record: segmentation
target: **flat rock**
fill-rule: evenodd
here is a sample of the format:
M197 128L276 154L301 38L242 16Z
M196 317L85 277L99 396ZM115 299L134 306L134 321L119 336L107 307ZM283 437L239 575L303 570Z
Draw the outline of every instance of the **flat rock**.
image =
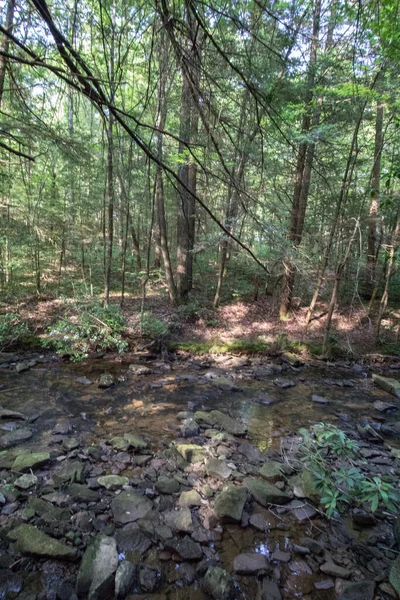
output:
M175 552L183 559L188 561L195 560L200 560L203 556L202 550L200 545L192 540L190 537L186 536L182 539L174 539L166 541L165 544L168 548L172 549Z
M117 529L116 534L117 549L119 553L136 552L143 554L152 546L152 542L143 532L138 529L133 530L129 529L133 524L129 524L123 528L125 529Z
M274 380L274 385L279 388L282 389L287 389L296 386L296 382L292 380L288 379L278 378Z
M400 555L398 555L396 559L393 563L390 570L389 575L389 581L390 583L396 591L400 598Z
M330 402L327 398L314 394L311 399L312 399L312 402L325 405L325 404L329 404Z
M232 598L234 590L234 583L230 573L219 567L209 567L204 577L202 585L205 592L215 600L229 600Z
M262 572L266 572L270 570L270 566L264 555L259 553L242 553L235 557L233 564L233 570L237 573L241 575L257 575Z
M177 511L173 510L165 514L165 523L173 530L178 532L189 533L193 532L193 524L191 512L189 508L183 508Z
M372 378L378 387L382 388L382 389L400 399L400 382L393 378L384 377L377 374L372 374Z
M293 514L294 514L297 520L301 522L305 520L314 518L317 514L317 511L310 505L303 501L299 500L292 500L288 507L293 510Z
M5 449L26 441L31 438L33 434L31 430L25 428L17 429L16 430L10 431L4 434L0 438L0 450L1 448Z
M136 450L142 450L148 448L148 443L140 437L140 436L133 432L128 432L123 435L123 437L128 443L128 448L132 448Z
M54 481L57 485L69 482L70 483L82 483L83 479L84 465L80 461L76 460L71 462L67 461L60 470L53 473L53 477Z
M217 495L214 504L214 508L217 515L222 522L240 522L241 520L244 507L247 497L246 488L237 486L231 485Z
M50 454L47 452L41 452L37 453L25 453L18 456L15 459L12 466L12 470L16 472L22 472L20 473L28 472L31 470L38 469L47 464L50 460Z
M27 418L26 416L19 412L18 412L11 410L6 409L2 407L0 407L0 419L15 419L26 420Z
M144 365L142 365L130 364L128 368L130 372L131 373L137 376L144 375L149 375L153 373L152 369Z
M375 581L369 580L365 580L357 582L354 583L346 584L343 591L338 600L374 600L375 585L376 587Z
M261 591L261 596L260 600L281 600L282 598L280 591L277 584L273 581L266 578L264 578L262 582Z
M41 558L47 558L71 560L75 560L77 553L76 549L68 546L46 534L42 533L37 527L27 524L22 524L7 533L7 538L14 543L15 549L19 552L25 555Z
M83 385L88 386L86 385L91 385L93 382L85 376L75 377L75 381Z
M84 503L96 502L100 499L97 493L86 486L88 485L84 485L77 483L72 483L68 489L68 493L72 498L75 502Z
M90 600L100 598L106 598L113 595L114 591L114 575L118 566L118 557L115 539L101 534L96 536L84 553L77 577L76 591L78 596Z
M108 490L116 490L121 488L124 486L129 484L129 480L126 476L112 475L108 475L102 476L97 479L98 484L102 487Z
M288 495L280 490L275 486L264 480L249 477L244 479L243 484L251 493L256 501L260 504L265 507L270 504L279 504L279 505L288 503L291 499Z
M392 403L390 403L382 401L376 400L373 405L375 409L376 410L380 412L386 412L384 413L390 412L394 412L398 410L398 406Z
M224 480L228 479L232 473L232 469L230 469L226 462L227 461L216 459L209 459L205 464L205 468L207 475L208 475L217 479Z
M185 491L181 493L178 504L182 507L186 507L201 506L201 497L199 493L197 491L193 490L188 490L190 491Z
M124 491L114 498L111 503L111 508L116 522L120 524L124 524L132 522L144 517L152 508L152 503L148 498L135 494L134 492Z
M38 479L35 475L26 473L28 474L21 475L18 479L15 480L13 485L17 488L22 490L26 490L37 484L38 480Z
M345 579L349 579L351 572L348 568L341 567L332 562L326 562L320 566L320 570L324 573L331 576L338 577Z

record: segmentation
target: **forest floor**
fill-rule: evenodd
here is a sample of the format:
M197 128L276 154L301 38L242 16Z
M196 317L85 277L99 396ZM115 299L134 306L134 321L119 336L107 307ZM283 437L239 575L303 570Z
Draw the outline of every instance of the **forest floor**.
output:
M279 298L263 295L258 301L239 299L223 304L217 309L212 308L211 303L202 298L177 308L170 305L166 296L154 290L149 290L143 308L153 323L163 324L165 330L161 337L177 349L194 354L233 350L250 353L265 352L277 350L294 351L298 354L320 354L326 318L327 308L326 303L319 303L310 325L306 326L307 306L301 306L292 312L290 319L284 322L279 319ZM360 357L373 352L400 356L400 308L396 307L389 309L382 323L382 332L385 342L377 349L373 347L373 321L366 317L366 307L361 304L336 312L333 319L331 342L331 358ZM0 303L0 313L18 313L23 321L27 323L32 336L43 336L50 325L78 311L82 303L48 296L40 297L32 296L17 303ZM127 335L133 346L140 345L140 317L142 306L142 295L126 295L122 311L127 323ZM116 295L110 301L119 306L120 297Z

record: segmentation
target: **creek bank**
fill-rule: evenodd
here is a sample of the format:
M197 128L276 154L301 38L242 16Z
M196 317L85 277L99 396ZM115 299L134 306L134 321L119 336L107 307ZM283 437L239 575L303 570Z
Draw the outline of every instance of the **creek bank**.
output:
M27 449L19 443L0 454L2 473L1 556L0 567L15 579L17 592L5 591L5 597L35 600L69 600L100 597L165 598L242 598L268 600L297 597L351 600L368 598L376 592L383 598L397 597L393 587L397 585L396 540L392 522L382 511L373 516L365 511L354 511L331 522L326 521L307 485L297 453L299 438L295 430L280 436L282 451L257 448L252 442L247 423L228 414L217 405L211 410L197 410L196 403L189 399L184 415L177 414L175 438L170 444L141 434L130 423L119 436L98 437L90 446L67 419L56 424L47 450L31 447ZM360 465L371 473L399 479L400 467L396 454L380 439L370 439L365 423L357 433L349 420L344 426L360 441ZM200 375L211 386L233 393L241 385ZM58 575L57 580L38 575L50 565ZM260 365L274 381L276 369ZM135 378L151 376L131 369ZM294 386L278 386L284 394Z

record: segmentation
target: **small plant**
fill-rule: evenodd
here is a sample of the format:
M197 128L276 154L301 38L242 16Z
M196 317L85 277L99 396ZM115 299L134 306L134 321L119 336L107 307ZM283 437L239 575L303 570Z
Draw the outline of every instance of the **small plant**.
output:
M372 512L376 511L380 503L393 512L397 512L399 499L395 489L392 484L384 482L378 477L369 478L360 468L353 466L352 461L356 458L359 448L358 443L350 438L341 430L333 425L320 423L313 426L308 430L303 429L299 431L303 437L303 455L302 460L311 474L311 478L314 489L324 507L326 514L330 519L336 512L343 512L346 506L360 506L368 503ZM337 467L337 458L341 460L341 466L345 460L345 466Z
M17 313L8 313L8 314L0 316L0 350L2 351L14 343L28 334L28 325L22 321L20 315Z
M149 312L145 312L142 317L140 321L140 331L142 336L148 337L155 340L159 340L167 335L169 331L167 325L160 320L156 318Z
M54 348L59 355L68 354L73 361L79 361L86 357L91 349L96 350L115 350L119 352L125 351L128 346L127 341L122 339L125 328L124 319L118 307L112 306L106 308L96 303L92 303L80 307L79 315L72 315L68 318L60 319L48 329L48 337L43 342L43 346Z

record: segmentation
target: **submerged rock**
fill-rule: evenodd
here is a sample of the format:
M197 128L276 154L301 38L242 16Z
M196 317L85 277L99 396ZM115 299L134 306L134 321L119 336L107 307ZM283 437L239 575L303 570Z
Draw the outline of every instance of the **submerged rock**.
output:
M97 481L100 486L108 490L115 490L121 488L125 485L129 485L129 480L127 477L115 475L106 475L98 478Z
M339 600L374 600L375 582L371 580L366 580L348 584L344 588L344 590L340 596L339 595Z
M99 380L98 385L99 389L107 389L114 385L115 381L113 375L109 373L102 373Z
M75 560L77 554L76 549L70 547L42 532L33 525L25 524L21 524L7 534L7 538L14 543L16 550L23 554L40 558L49 558L71 560Z
M259 553L243 553L237 556L236 556L233 562L233 568L235 572L241 575L257 575L261 573L266 572L270 570L270 566L265 556Z
M6 409L0 406L0 419L15 419L26 420L27 418L26 416L19 412L18 412L11 410Z
M203 590L215 600L229 600L232 598L234 591L234 583L230 573L219 567L209 567L205 575L203 582Z
M114 589L114 575L118 566L118 557L115 538L99 534L95 537L93 541L87 549L82 559L77 578L76 592L79 597L83 597L89 600L99 598L106 598L113 595Z
M7 432L0 437L0 449L4 448L4 449L18 444L26 441L31 438L33 434L31 430L25 428L17 429L16 430Z
M214 508L217 515L222 522L240 522L241 520L244 507L247 497L247 493L245 488L232 485L230 485L215 498Z
M273 485L264 480L249 477L244 479L243 484L251 493L256 501L260 504L265 507L270 504L287 504L291 499L288 495Z

